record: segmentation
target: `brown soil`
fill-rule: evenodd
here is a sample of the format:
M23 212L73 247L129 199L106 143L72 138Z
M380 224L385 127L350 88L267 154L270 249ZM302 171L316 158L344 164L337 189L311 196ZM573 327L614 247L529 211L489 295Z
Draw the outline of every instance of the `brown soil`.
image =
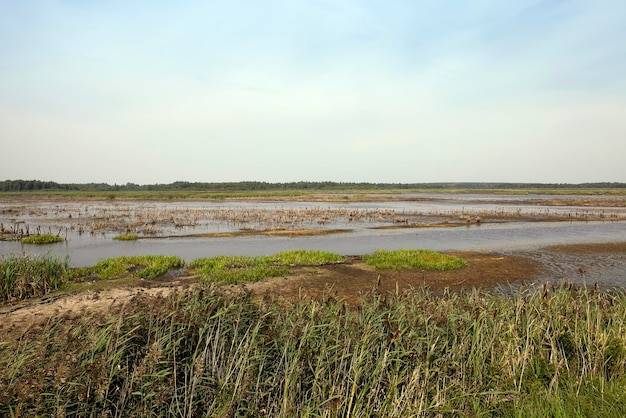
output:
M404 270L377 270L365 264L360 257L352 257L347 263L313 267L299 267L288 277L276 278L246 286L256 294L275 299L292 300L302 297L320 298L326 294L343 299L350 303L356 303L365 294L375 292L382 294L390 292L403 292L419 286L427 286L436 293L443 292L446 288L452 291L468 290L473 288L488 289L497 285L518 282L531 279L539 273L541 266L536 262L530 259L492 254L462 252L464 253L449 253L461 257L468 261L468 266L459 269L446 271L431 271L414 269Z

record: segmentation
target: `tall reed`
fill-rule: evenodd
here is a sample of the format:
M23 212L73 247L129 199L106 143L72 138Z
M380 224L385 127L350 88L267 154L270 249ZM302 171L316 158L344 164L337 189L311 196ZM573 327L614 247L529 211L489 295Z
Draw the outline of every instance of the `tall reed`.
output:
M626 412L626 348L626 295L560 288L543 292L523 292L510 297L478 292L437 296L422 288L408 293L371 296L355 307L328 296L322 300L299 300L288 305L258 300L247 294L235 295L212 286L158 298L138 297L110 316L97 314L51 321L41 330L25 334L19 342L3 345L0 361L0 414L18 410L27 415L50 413L71 416L264 416L281 417L304 416L346 417L369 416L624 416Z
M67 259L63 260L51 255L10 254L12 255L0 256L0 302L12 302L34 296L40 296L48 292L58 288L67 281L68 263Z

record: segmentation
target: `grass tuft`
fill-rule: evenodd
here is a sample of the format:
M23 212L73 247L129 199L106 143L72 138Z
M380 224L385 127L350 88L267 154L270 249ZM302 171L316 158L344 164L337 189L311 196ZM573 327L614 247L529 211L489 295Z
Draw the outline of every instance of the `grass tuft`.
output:
M454 269L466 266L467 262L461 258L429 250L415 250L403 249L391 251L381 249L372 254L363 255L367 264L378 269L406 269L415 268L440 271Z
M127 241L134 241L139 239L137 238L139 238L137 234L123 234L112 237L114 240Z
M24 244L31 244L40 245L56 243L64 241L64 238L54 235L43 234L45 235L32 235L22 238L21 241Z
M100 279L106 279L121 276L130 273L134 276L146 279L154 278L165 273L170 269L175 268L181 268L185 266L185 262L180 257L174 256L152 255L145 255L143 256L125 256L106 259L99 262L89 269L89 273L97 275Z
M233 256L221 256L197 259L190 263L190 267L195 269L207 281L233 284L247 282L256 282L268 277L276 277L285 275L289 273L289 266L309 266L344 262L346 258L330 252L307 250L294 250L263 257Z
M283 252L270 256L269 259L274 263L284 265L290 265L311 266L328 264L341 263L345 262L345 257L331 252L311 250L295 250L291 251Z
M266 257L228 256L216 256L218 257L196 259L189 264L189 267L195 269L202 276L204 280L219 283L226 283L233 284L245 282L256 282L268 277L275 277L287 274L289 270L285 267L272 264L270 258Z

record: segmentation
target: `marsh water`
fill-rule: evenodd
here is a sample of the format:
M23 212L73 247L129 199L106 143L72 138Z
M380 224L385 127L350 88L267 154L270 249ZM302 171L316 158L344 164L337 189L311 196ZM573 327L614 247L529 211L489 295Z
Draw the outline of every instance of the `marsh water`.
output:
M266 255L294 249L309 249L330 251L346 255L358 255L372 252L377 249L422 248L440 251L475 251L519 254L539 260L546 268L546 276L537 279L577 279L576 271L584 264L589 276L609 286L626 286L626 253L577 255L555 254L543 248L555 245L572 244L626 242L626 221L618 220L626 216L625 197L585 196L584 205L570 205L567 200L580 197L563 196L550 197L551 202L546 205L542 196L514 196L447 194L404 195L402 200L345 202L243 201L138 201L8 200L0 202L0 222L4 229L50 232L65 237L65 242L43 246L25 245L18 241L0 241L0 254L21 253L50 253L69 258L72 266L89 266L102 259L124 255L157 254L176 255L188 260L219 255ZM322 235L293 237L256 235L211 237L194 235L268 229L341 229L347 232ZM112 237L127 232L137 233L143 238L136 241L117 241ZM424 217L438 221L436 226L405 227ZM468 219L467 226L441 227L450 220ZM471 217L479 217L493 222L470 222Z

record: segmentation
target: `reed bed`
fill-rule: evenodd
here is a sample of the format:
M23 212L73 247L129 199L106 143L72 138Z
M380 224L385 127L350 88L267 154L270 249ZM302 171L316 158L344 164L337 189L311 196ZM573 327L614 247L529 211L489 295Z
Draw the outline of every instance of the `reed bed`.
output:
M68 261L49 255L44 255L12 254L5 256L0 256L0 302L13 302L35 296L41 296L60 287L68 281Z
M405 293L368 296L356 308L329 296L318 300L301 300L288 304L256 299L248 294L233 294L212 286L155 298L140 295L116 312L87 314L76 317L60 317L24 334L19 341L5 341L0 347L0 414L7 416L32 416L36 415L134 417L178 416L358 417L479 416L626 416L626 361L626 295L561 288L516 293L510 297L475 291L462 294L434 295L424 288Z

